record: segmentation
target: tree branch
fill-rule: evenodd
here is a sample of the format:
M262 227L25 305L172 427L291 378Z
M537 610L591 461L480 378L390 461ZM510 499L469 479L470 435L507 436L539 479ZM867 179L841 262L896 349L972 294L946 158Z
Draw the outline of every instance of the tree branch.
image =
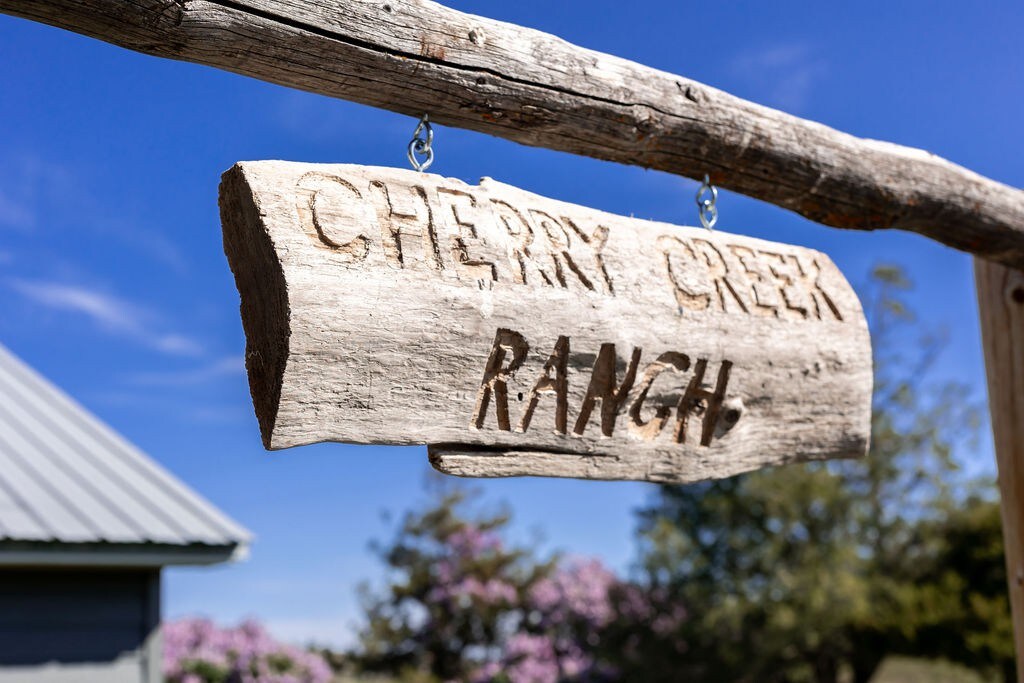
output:
M828 226L866 230L898 228L919 233L945 244L1006 265L1024 268L1024 193L920 150L849 136L826 126L751 103L688 79L573 45L548 34L459 12L421 0L0 0L0 11L40 21L149 54L205 64L295 88L346 99L416 116L428 111L433 121L504 137L517 142L652 168L695 178L708 172L714 184L785 207Z

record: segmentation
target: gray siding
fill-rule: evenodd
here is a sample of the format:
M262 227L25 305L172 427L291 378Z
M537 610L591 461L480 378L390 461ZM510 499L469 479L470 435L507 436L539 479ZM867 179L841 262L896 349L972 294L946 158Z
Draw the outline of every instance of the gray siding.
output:
M0 570L0 683L29 680L52 683L157 683L159 667L159 572L155 570Z

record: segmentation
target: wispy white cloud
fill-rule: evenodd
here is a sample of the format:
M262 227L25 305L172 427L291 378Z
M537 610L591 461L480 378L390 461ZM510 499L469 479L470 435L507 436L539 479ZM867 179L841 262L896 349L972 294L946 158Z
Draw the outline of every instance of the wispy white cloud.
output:
M233 424L254 420L251 408L239 403L196 403L203 400L191 398L185 400L167 387L160 387L164 391L156 391L154 387L139 387L124 389L102 389L89 392L86 397L91 402L122 410L128 410L135 414L143 414L152 415L184 425Z
M251 408L247 409L239 405L223 405L221 406L202 406L182 411L181 417L185 420L197 423L212 423L216 424L233 423L238 423L245 420L255 420Z
M143 308L115 296L82 286L48 281L17 279L9 279L9 286L31 302L53 310L74 313L85 317L104 332L134 341L161 353L180 356L198 356L203 354L202 346L195 340L184 335L162 331L158 316Z
M800 44L778 44L759 49L742 52L732 60L731 69L736 77L748 82L755 91L758 99L763 103L796 113L804 108L808 102L816 82L828 72L827 63L808 46Z
M214 361L193 369L176 372L154 372L140 373L129 376L126 380L131 384L146 386L179 387L202 385L222 378L242 375L245 371L243 356L229 356Z
M182 334L172 333L165 334L157 334L150 337L153 347L157 350L172 355L198 356L203 354L202 346L195 340Z
M33 154L15 154L4 157L0 166L0 227L31 231L40 224L43 208L69 197L74 197L78 192L77 184L73 182L72 175L64 165L49 162Z
M93 217L91 227L97 234L111 237L152 259L161 263L180 273L188 272L189 259L174 241L151 226L141 224L136 220L119 217L106 217L99 215Z
M0 187L0 227L17 229L21 230L30 229L35 226L37 218L35 212L25 203L17 199L4 189Z
M45 227L49 231L72 228L112 238L179 272L187 272L189 259L172 238L151 224L152 220L142 218L144 210L97 197L89 167L71 167L30 153L0 155L0 227L31 231Z

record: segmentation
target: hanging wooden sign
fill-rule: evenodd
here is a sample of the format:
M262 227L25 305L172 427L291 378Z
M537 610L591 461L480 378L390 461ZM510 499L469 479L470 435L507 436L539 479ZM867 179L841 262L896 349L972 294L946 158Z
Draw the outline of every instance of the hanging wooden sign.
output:
M428 444L432 464L443 472L471 476L532 475L684 482L715 478L786 462L865 455L869 438L872 378L870 341L860 302L830 259L817 251L740 236L626 218L542 197L486 178L477 187L439 176L389 168L262 161L239 163L224 175L220 196L225 248L240 293L250 385L264 443L270 450L325 441L388 444Z

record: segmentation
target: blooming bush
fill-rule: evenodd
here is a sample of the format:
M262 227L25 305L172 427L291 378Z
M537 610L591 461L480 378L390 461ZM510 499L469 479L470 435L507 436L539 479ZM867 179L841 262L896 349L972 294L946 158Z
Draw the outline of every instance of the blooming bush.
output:
M492 606L513 605L519 597L515 587L500 575L483 578L475 574L476 560L492 561L500 557L503 550L502 541L496 533L471 525L467 525L441 538L441 545L433 570L435 583L426 596L428 602L438 604L458 604L463 607L473 604Z
M488 663L479 669L476 678L477 682L508 681L512 683L559 683L563 681L604 680L612 676L614 668L601 662L594 649L601 642L601 632L616 616L611 600L613 591L620 582L599 560L575 560L556 566L550 574L537 580L527 592L522 606L524 618L504 643L499 659Z
M611 598L612 589L620 582L616 576L597 559L576 559L560 567L551 576L543 578L534 585L529 593L529 605L538 612L544 625L558 628L567 624L578 623L595 629L606 626L615 616Z
M378 549L388 570L386 585L378 592L364 592L367 622L360 635L361 650L355 657L364 670L397 675L428 674L432 680L465 682L478 678L482 667L498 658L505 641L522 619L522 605L526 592L549 567L535 560L528 550L506 546L500 532L507 519L501 514L469 518L460 514L465 495L456 491L425 512L407 514L394 541Z
M164 653L164 673L167 683L329 683L333 675L331 669L320 655L274 640L258 622L249 620L234 628L220 628L207 619L184 619L163 624Z
M384 672L408 680L454 683L598 683L623 679L622 669L641 656L637 633L677 643L674 632L685 618L685 611L666 600L652 605L650 588L622 580L595 559L539 559L531 549L509 547L502 538L507 516L466 514L465 492L455 491L424 511L407 515L394 541L379 550L389 572L381 591L364 593L367 622L361 634L361 648L355 657L364 671Z

